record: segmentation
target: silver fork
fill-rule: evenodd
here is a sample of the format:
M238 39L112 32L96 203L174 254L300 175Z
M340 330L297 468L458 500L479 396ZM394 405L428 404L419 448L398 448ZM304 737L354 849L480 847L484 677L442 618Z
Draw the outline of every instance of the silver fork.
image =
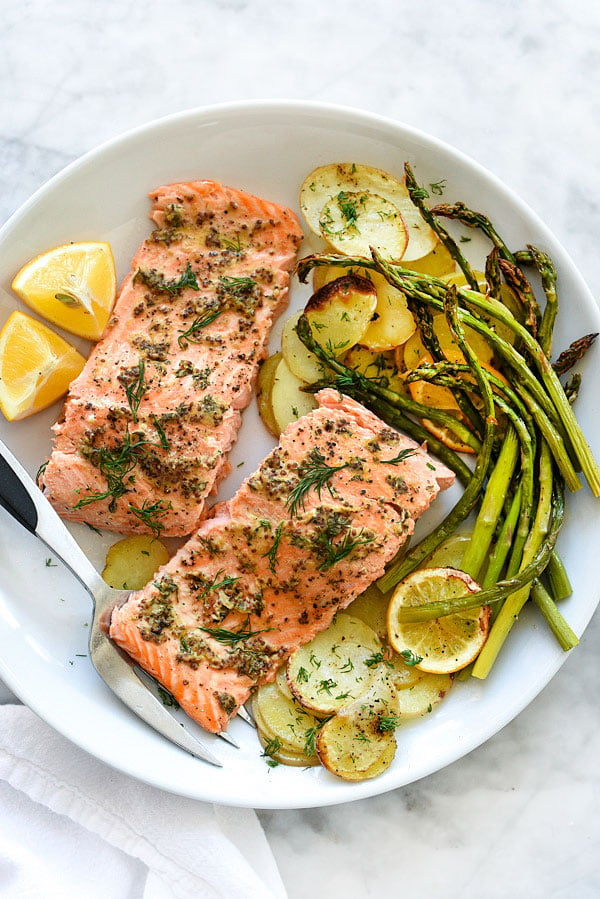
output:
M0 441L0 503L20 524L37 537L58 557L83 585L92 599L93 613L89 631L89 655L96 671L108 686L133 712L170 741L203 761L222 767L221 761L175 719L157 696L149 688L148 675L107 636L111 612L129 597L130 591L113 589L105 583L35 483L2 441ZM235 746L235 742L225 734L221 736Z

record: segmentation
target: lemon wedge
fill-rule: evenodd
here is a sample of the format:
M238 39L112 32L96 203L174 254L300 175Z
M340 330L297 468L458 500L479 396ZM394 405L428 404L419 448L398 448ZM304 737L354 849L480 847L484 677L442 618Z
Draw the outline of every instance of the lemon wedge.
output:
M114 304L116 293L116 273L112 251L109 243L89 241L58 246L43 253L26 264L13 279L12 287L21 300L44 318L67 331L90 340L98 340L104 331Z
M0 333L0 410L9 421L22 419L51 405L67 392L70 383L81 371L85 363L84 357L73 347L44 324L21 312L15 311L11 315Z
M460 670L470 664L480 652L488 636L491 616L489 605L448 615L429 621L414 623L408 623L401 620L401 612L405 607L455 599L468 593L478 592L481 588L467 573L451 568L434 568L414 571L398 585L390 600L387 616L388 638L394 650L411 664L423 671L439 674L449 674Z

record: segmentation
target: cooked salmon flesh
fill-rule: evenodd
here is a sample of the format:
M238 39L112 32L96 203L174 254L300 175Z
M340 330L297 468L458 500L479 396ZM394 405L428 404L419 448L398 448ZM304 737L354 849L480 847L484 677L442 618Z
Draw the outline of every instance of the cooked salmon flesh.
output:
M455 475L411 440L393 430L358 403L329 388L317 393L318 408L289 426L275 448L229 502L217 504L195 533L143 590L133 594L124 605L113 613L110 633L113 639L176 698L185 711L208 731L220 732L257 685L273 679L278 668L298 646L307 642L329 625L336 611L344 608L378 578L414 529L415 522L442 489L450 485Z
M273 320L286 305L289 277L302 235L296 217L290 210L212 181L164 185L151 194L154 230L137 251L106 330L79 377L73 383L55 433L53 452L39 483L61 516L122 533L160 533L167 537L194 533L206 511L206 501L228 471L227 455L236 438L244 408L250 400Z

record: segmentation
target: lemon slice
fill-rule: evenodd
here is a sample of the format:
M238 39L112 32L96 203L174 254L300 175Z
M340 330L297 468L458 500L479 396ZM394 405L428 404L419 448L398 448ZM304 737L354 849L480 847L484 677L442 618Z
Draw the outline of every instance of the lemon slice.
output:
M405 607L455 599L468 593L478 592L481 588L467 573L451 568L419 569L399 583L389 603L387 620L389 641L395 651L421 670L433 673L448 674L458 671L470 664L480 652L488 636L491 615L489 606L452 614L428 622L410 623L400 621L400 613Z
M21 312L15 310L9 318L0 333L0 409L9 421L22 419L49 406L67 392L70 383L81 371L85 363L84 357L73 347L44 324Z
M116 297L116 276L114 260L109 244L89 241L59 246L44 252L26 264L13 279L12 288L27 305L47 320L72 333L91 340L99 340L106 326Z

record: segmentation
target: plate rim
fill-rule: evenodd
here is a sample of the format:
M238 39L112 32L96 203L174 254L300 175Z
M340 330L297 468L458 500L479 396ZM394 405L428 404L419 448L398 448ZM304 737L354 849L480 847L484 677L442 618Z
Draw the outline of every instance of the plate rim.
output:
M459 161L495 186L515 208L527 216L560 252L560 265L567 265L580 293L586 300L586 312L600 320L598 307L582 275L562 244L536 212L509 186L493 173L467 154L437 137L401 121L356 107L317 101L270 99L240 100L194 107L160 117L138 125L107 140L74 159L38 187L30 197L13 212L0 229L0 244L41 199L78 171L106 154L133 140L186 121L190 124L208 117L222 115L230 118L251 113L272 116L296 114L304 116L329 115L343 118L346 127L352 120L389 132L396 132L399 138L404 134ZM47 709L38 709L35 702L0 658L0 675L17 696L24 692L28 697L25 704L71 742L93 755L102 762L137 779L182 796L228 805L270 809L322 807L374 796L413 783L457 761L490 739L518 716L549 683L571 654L562 653L549 664L542 683L531 687L494 727L491 733L464 743L456 753L415 777L391 785L381 780L352 784L346 789L332 791L326 800L306 803L257 804L256 799L225 800L206 791L201 795L161 783L159 778L152 781L136 772L119 766L108 753L89 749L85 743L49 721ZM588 625L600 601L600 595L586 607L589 614L582 628L582 633Z

